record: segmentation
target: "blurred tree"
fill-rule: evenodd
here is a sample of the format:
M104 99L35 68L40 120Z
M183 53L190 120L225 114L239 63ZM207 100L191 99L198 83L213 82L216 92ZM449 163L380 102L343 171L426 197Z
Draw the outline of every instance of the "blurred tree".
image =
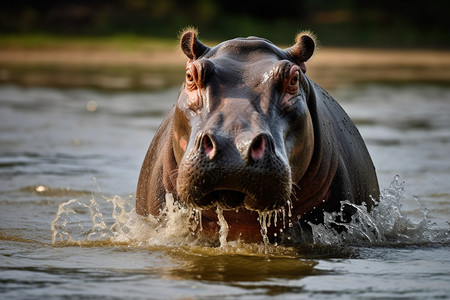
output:
M450 19L447 15L450 7L450 1L430 0L426 2L417 0L403 1L382 0L374 1L342 0L287 0L283 1L263 0L251 0L247 1L229 0L225 2L217 0L84 0L3 0L0 4L0 32L9 33L46 32L56 34L105 35L116 34L131 34L174 37L183 26L191 25L199 27L204 38L217 39L249 35L259 35L272 39L276 42L290 43L296 31L304 28L311 29L318 34L323 44L338 44L342 43L355 45L408 46L412 45L450 47L450 39L448 32L450 28Z

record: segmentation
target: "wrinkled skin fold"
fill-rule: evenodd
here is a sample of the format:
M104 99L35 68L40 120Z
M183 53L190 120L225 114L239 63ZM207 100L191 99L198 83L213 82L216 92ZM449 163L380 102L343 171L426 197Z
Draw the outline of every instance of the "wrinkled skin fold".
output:
M370 207L379 196L379 188L374 166L363 140L353 122L333 98L305 75L305 62L313 55L315 42L308 34L298 34L295 45L287 49L280 49L267 40L254 37L233 39L211 48L200 43L194 30L188 30L181 36L181 48L187 57L185 81L181 87L177 102L163 121L153 139L143 163L138 184L136 198L136 212L142 215L158 215L165 204L165 194L170 192L179 203L202 210L203 226L212 232L217 231L217 218L214 207L221 206L230 229L230 237L253 241L261 239L258 212L279 210L288 204L292 206L292 219L304 226L309 222L320 223L323 219L323 211L338 211L343 200L358 204L365 203ZM344 213L344 221L353 213L349 211Z

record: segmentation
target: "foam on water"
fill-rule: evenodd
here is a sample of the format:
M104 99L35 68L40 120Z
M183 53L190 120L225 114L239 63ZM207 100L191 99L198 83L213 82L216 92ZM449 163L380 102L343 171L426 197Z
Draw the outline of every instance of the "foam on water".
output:
M227 241L228 226L220 208L216 212L218 216L220 230L218 238L219 244L202 235L201 211L178 205L169 193L166 197L166 206L158 217L151 216L145 217L137 215L134 209L134 200L130 197L126 199L116 196L109 198L99 194L86 199L73 199L61 204L51 225L53 245L62 246L78 245L82 246L117 245L125 245L135 247L185 247L196 249L206 246L222 253L257 252L263 254L277 254L288 252L287 248L269 244L268 227L277 225L277 222L282 222L284 230L280 229L280 235L284 234L295 242L296 223L292 221L291 204L288 204L288 212L284 209L274 211L260 212L259 219L263 243L250 245L239 241ZM426 209L423 203L419 209L423 215L421 219L415 222L402 211L402 201L404 201L404 183L396 176L390 186L381 192L380 203L370 211L363 205L355 205L343 200L342 205L350 205L356 209L351 222L343 225L347 230L337 233L332 226L341 212L325 214L325 223L318 225L311 224L314 245L337 246L391 246L430 243L450 243L449 228L440 228L428 218Z

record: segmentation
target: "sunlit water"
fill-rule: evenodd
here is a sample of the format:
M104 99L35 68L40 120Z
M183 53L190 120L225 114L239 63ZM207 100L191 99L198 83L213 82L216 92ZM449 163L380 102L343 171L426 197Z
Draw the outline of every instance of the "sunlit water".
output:
M362 205L344 233L338 234L331 227L333 215L326 216L327 223L313 227L313 242L290 247L265 244L249 244L226 240L226 226L222 223L221 235L212 241L194 233L199 225L195 220L199 213L173 203L169 195L166 210L160 218L144 218L134 213L134 194L140 167L151 138L164 115L176 100L177 89L154 93L112 93L87 90L64 90L0 86L0 294L5 298L49 299L74 298L161 299L194 298L264 299L269 297L281 299L383 299L390 298L413 299L447 299L450 294L450 158L450 88L430 85L390 85L368 84L361 86L351 86L331 91L357 124L367 144L377 169L382 193L381 204L369 213ZM261 224L267 226L268 217L261 214ZM278 222L286 222L280 212Z

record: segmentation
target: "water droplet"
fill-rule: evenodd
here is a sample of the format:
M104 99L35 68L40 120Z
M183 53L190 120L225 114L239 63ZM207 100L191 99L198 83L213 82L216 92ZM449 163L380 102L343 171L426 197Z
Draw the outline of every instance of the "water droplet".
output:
M269 242L267 231L268 223L267 218L268 216L270 220L271 211L261 211L263 212L258 211L260 223L260 231L262 236L265 249L265 253L267 254L267 249Z
M97 103L95 101L91 100L92 101L88 101L86 105L86 107L87 111L92 112L93 112L97 110Z
M273 213L274 215L274 226L276 227L277 226L278 216L278 211L275 210Z

